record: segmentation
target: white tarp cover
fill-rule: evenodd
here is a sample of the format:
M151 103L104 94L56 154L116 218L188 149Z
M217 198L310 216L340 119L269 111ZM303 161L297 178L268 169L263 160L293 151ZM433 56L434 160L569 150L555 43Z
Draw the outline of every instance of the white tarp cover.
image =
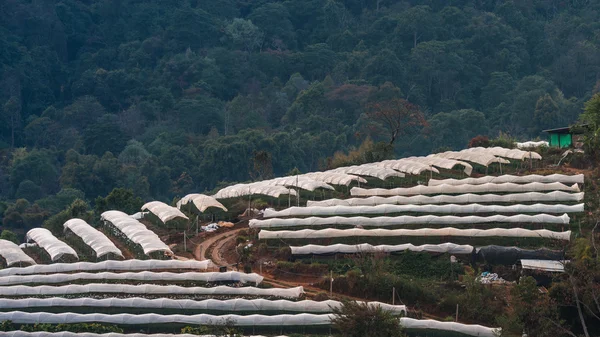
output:
M541 260L521 259L520 262L523 269L537 270L553 272L565 272L565 264L570 261L559 261L545 260Z
M240 296L275 297L286 298L299 298L304 292L303 287L287 288L288 289L274 288L266 289L251 287L230 287L226 286L206 287L185 287L173 285L158 285L146 284L138 285L116 284L86 284L87 285L41 286L34 286L34 287L22 285L0 287L0 296L61 296L79 294L90 294L94 293L115 294L120 294L151 295L155 296L162 295L198 295L215 296L217 295Z
M181 199L177 203L177 207L180 208L184 205L186 205L191 202L194 204L197 209L201 212L205 212L209 208L213 207L218 208L226 212L227 208L214 198L212 196L208 196L203 194L188 194Z
M63 224L65 231L68 229L81 238L84 243L92 248L95 252L97 257L101 257L111 253L121 257L123 257L122 253L106 235L91 226L83 220L75 218L69 220Z
M193 260L188 260L184 261L178 260L134 260L116 261L111 260L94 263L90 262L63 263L59 263L48 265L38 265L20 268L9 268L0 270L0 276L42 274L76 272L107 271L133 271L164 270L205 270L214 266L211 260L205 260L201 261Z
M380 162L372 163L377 166L391 169L402 172L408 174L415 175L419 175L426 171L431 171L439 174L439 171L432 165L423 164L423 163L406 159L399 159L395 160L385 160Z
M511 163L507 159L500 158L490 154L485 153L463 152L448 151L446 152L434 154L434 156L449 159L451 159L472 162L486 167L494 163L505 164Z
M444 179L440 180L434 179L430 179L428 184L429 186L446 185L479 185L487 183L494 183L498 184L503 183L513 183L520 184L537 182L540 183L552 183L557 182L565 184L573 184L577 183L582 184L584 183L584 174L572 175L552 174L550 175L532 175L518 176L512 175L490 176L486 176L479 178L453 179Z
M172 252L168 246L163 242L160 239L153 231L147 229L146 226L122 212L113 210L111 211L107 211L101 214L101 219L109 222L125 235L130 240L135 243L140 245L146 255L158 251L167 252L172 254Z
M171 315L149 314L134 315L132 314L119 314L111 315L103 314L47 313L43 312L29 313L17 311L0 313L0 321L10 321L17 324L60 324L93 323L91 322L112 324L129 325L168 324L174 323L200 325L210 325L219 322L230 322L235 326L304 326L329 325L334 314L298 314L292 315L288 314L271 316L259 315L249 315L245 316L235 315L210 315L206 314L188 315Z
M114 273L110 272L90 273L57 274L41 275L13 275L0 277L0 286L23 284L48 284L65 283L77 281L104 281L123 280L152 282L163 281L169 281L176 282L180 281L219 282L239 282L244 284L249 282L257 284L262 283L263 277L255 273L249 274L232 271L228 272L192 272L180 273L143 271L141 272L134 272Z
M425 157L409 157L405 159L419 162L424 164L431 165L441 168L449 170L453 170L457 166L463 166L465 174L470 176L472 172L473 168L469 163L462 161L457 160L438 157L431 155Z
M215 335L203 335L181 334L164 334L160 333L156 334L132 333L128 334L116 333L109 333L101 334L82 332L77 333L65 331L55 332L44 332L46 331L30 332L15 330L17 331L0 332L0 337L219 337ZM266 337L262 335L250 335L247 337ZM277 337L288 337L283 335L282 335Z
M386 204L374 206L329 206L292 207L279 211L271 209L264 210L264 218L286 217L352 215L357 215L364 214L368 215L377 214L414 213L438 213L465 214L488 213L575 213L584 211L584 203L574 205L554 204L540 204L526 205L522 204L508 205L455 204L437 205L394 205Z
M223 300L211 299L203 300L173 299L165 298L149 299L137 297L129 298L107 298L103 299L85 298L70 299L57 297L51 298L0 299L0 308L9 309L54 307L85 307L159 309L181 309L205 311L227 311L231 312L240 311L250 312L257 311L273 311L319 313L331 313L332 309L341 307L341 302L331 300L321 301L304 300L300 301L255 299L233 299ZM384 310L397 314L406 314L406 305L393 305L377 302L367 302L371 306L379 306Z
M476 193L518 192L564 191L573 192L580 192L578 185L568 186L561 183L539 183L538 182L525 184L503 183L499 184L489 183L478 185L460 185L456 186L450 185L446 185L428 186L422 185L406 188L383 189L381 188L368 189L353 187L350 192L354 196L384 196L432 194L453 194Z
M60 259L63 255L70 255L78 259L78 256L74 249L69 246L65 243L56 238L50 231L44 228L35 228L26 233L26 237L27 241L33 241L37 243L39 247L43 249L49 254L52 261L56 261Z
M525 142L517 142L516 144L517 148L522 149L526 149L544 146L547 147L549 147L549 142L547 141L527 141Z
M465 229L460 229L448 227L437 229L426 228L414 229L362 229L358 228L348 229L324 229L320 230L306 229L295 231L273 231L261 230L259 233L259 239L301 239L324 238L361 237L385 237L408 236L441 236L480 237L495 237L544 238L570 241L571 231L559 232L547 230L531 230L519 228Z
M391 177L405 177L405 174L392 169L380 167L373 164L365 164L361 165L342 167L326 171L327 172L350 174L362 176L368 176L377 178L381 180L385 180Z
M575 202L583 200L584 196L584 192L576 193L571 193L560 191L554 191L549 193L531 192L499 195L495 194L485 194L481 195L477 194L445 195L429 196L425 195L383 197L375 196L366 198L332 199L317 201L307 200L307 207L322 206L373 206L387 204L408 205L431 204L452 204L475 203L513 203L536 202Z
M354 181L365 184L367 183L367 180L363 178L356 175L347 174L343 173L327 172L312 172L301 175L311 179L324 182L329 184L338 185L343 185L348 186Z
M148 210L155 215L164 223L174 219L179 218L190 220L187 216L178 209L159 201L154 201L144 204L141 208L142 211Z
M292 255L316 255L339 254L372 253L380 252L389 253L405 251L407 250L415 252L449 253L452 254L471 254L475 248L470 245L459 245L451 243L445 243L443 244L428 244L417 246L411 244L389 245L381 245L375 246L368 244L348 245L344 244L326 245L328 246L318 245L290 246Z
M296 196L296 191L283 186L278 186L263 184L261 181L256 183L244 184L238 184L226 187L218 191L213 197L217 199L223 199L234 198L252 195L264 195L273 197L278 198L282 195L288 195Z
M501 329L497 328L490 328L479 325L471 325L454 322L444 322L432 320L420 320L404 317L403 316L400 320L403 327L407 329L429 329L447 331L452 331L472 336L485 337L496 337L500 335Z
M551 224L570 224L570 219L568 215L556 216L545 214L537 214L535 215L521 215L503 216L505 215L481 216L438 216L432 215L416 216L376 217L342 217L338 216L322 218L317 217L301 218L288 218L284 219L276 218L262 220L256 219L251 219L249 223L250 228L304 227L342 225L349 225L353 226L358 225L366 227L381 227L414 224L434 224L438 225L469 224L498 223L528 223Z
M525 151L517 149L508 149L500 147L492 147L488 148L480 147L471 148L460 151L463 152L471 152L479 154L481 153L486 154L494 155L494 156L520 160L531 159L541 160L543 158L538 153L530 151Z
M10 241L6 240L0 239L0 255L5 260L8 267L12 266L12 265L21 263L24 264L35 265L36 263L33 259L26 254L18 245Z

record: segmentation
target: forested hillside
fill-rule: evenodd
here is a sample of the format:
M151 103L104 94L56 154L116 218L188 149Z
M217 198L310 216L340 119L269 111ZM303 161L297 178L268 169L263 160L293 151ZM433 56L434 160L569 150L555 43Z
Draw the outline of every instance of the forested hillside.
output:
M393 142L396 155L425 154L440 148L463 148L474 135L497 136L500 131L521 139L537 138L543 128L565 126L577 119L584 102L597 90L600 61L600 5L597 1L555 0L508 1L480 0L427 1L361 0L151 0L0 0L0 199L27 201L0 204L0 214L10 207L14 218L3 217L4 226L36 225L77 198L92 201L118 187L130 188L142 199L168 200L186 193L210 190L222 183L253 179L255 158L271 161L274 175L284 174L296 167L302 172L323 169L335 151L349 151L368 139L390 142L390 136L368 113L372 107L395 100L418 107L426 119L412 132L403 132Z

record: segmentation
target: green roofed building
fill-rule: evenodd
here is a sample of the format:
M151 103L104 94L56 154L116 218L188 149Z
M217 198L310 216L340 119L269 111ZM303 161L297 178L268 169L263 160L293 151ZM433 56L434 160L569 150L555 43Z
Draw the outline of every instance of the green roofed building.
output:
M581 136L584 132L585 125L581 126L575 127L566 127L544 130L542 131L549 134L549 146L562 148L569 147L581 147L577 145L581 142Z

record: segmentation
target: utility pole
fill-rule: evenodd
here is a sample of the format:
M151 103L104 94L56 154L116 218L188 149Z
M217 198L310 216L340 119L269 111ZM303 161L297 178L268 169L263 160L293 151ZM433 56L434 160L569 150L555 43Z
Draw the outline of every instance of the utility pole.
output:
M332 296L333 280L332 272L331 270L330 273L330 299Z
M456 307L456 309L455 322L458 322L458 316L459 304L457 304Z
M395 305L395 287L393 287L392 303L392 305Z
M186 234L185 229L183 233L184 239L184 251L188 252L187 251L187 245L186 238Z

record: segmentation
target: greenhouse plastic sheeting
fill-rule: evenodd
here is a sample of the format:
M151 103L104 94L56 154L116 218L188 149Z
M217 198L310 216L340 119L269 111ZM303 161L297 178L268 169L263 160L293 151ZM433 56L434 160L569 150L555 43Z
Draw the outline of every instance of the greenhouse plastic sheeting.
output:
M453 159L457 160L466 161L478 164L486 167L494 163L507 164L511 163L508 160L494 156L494 155L483 153L472 153L462 152L448 151L446 152L434 154L434 156L449 159Z
M521 204L511 205L492 205L470 204L459 205L455 204L439 205L394 205L386 204L374 206L336 206L326 207L319 206L301 207L292 207L279 211L271 209L264 210L264 218L303 216L324 216L347 215L361 215L407 213L438 213L465 214L488 213L575 213L584 211L584 203L574 205L552 204L541 204L525 205Z
M217 199L223 199L234 198L252 195L264 195L276 198L278 198L282 195L287 195L296 196L296 191L283 186L266 185L261 182L256 183L246 184L238 184L226 187L218 191L213 197Z
M533 175L519 176L511 175L491 176L487 176L479 178L453 179L444 179L442 180L430 179L428 184L429 186L446 185L478 185L488 183L515 183L519 184L536 182L541 183L552 183L557 182L565 184L573 184L577 183L582 184L584 183L584 174L572 175L552 174L550 175Z
M476 193L513 192L530 192L553 191L557 191L580 192L578 185L568 186L561 183L531 183L525 184L503 183L501 184L488 183L479 185L459 185L457 186L449 185L426 186L422 185L406 188L383 189L381 188L368 189L353 187L350 192L354 196L384 196L407 195L434 194L453 194Z
M180 208L184 205L186 205L191 202L194 204L197 209L201 212L205 212L209 208L213 207L218 208L226 212L228 211L227 208L214 198L212 196L208 196L203 194L188 194L181 199L177 203L177 207Z
M121 257L123 257L122 253L106 235L91 226L83 220L75 218L67 221L63 225L65 230L69 230L82 239L83 242L94 250L96 254L96 257L101 257L111 253Z
M35 228L26 233L26 237L27 241L34 241L43 249L49 254L52 261L56 261L60 259L63 255L70 255L78 259L78 256L74 249L69 246L65 243L56 238L50 231L44 228Z
M546 146L544 147L549 147L549 142L547 141L528 141L524 142L517 142L516 144L517 148L522 149L527 149L532 148Z
M377 196L365 198L335 199L331 199L320 201L307 200L307 207L324 206L374 206L388 204L414 205L425 204L447 204L480 203L512 203L535 202L573 202L582 201L584 197L584 192L576 193L571 193L560 191L548 192L550 193L532 192L499 195L495 194L485 194L481 195L475 194L447 195L443 195L429 196L425 195L405 196L381 197Z
M309 178L315 180L324 182L329 184L349 186L353 181L360 183L366 184L367 180L361 177L354 175L342 173L328 172L312 172L301 175Z
M188 315L170 315L148 314L135 315L131 314L119 314L111 315L103 314L47 313L43 312L29 313L17 311L0 313L0 321L10 321L17 324L54 324L101 323L128 325L166 324L177 323L183 324L206 325L215 324L218 322L230 322L235 326L303 326L330 325L334 314L298 314L292 315L288 314L271 316L259 315L249 315L245 316L235 315L210 315L206 314Z
M483 216L446 216L426 215L422 216L370 217L342 217L338 216L322 218L317 217L301 218L290 218L282 219L278 218L266 219L251 219L249 223L249 228L264 228L318 226L347 225L353 226L358 225L366 227L381 227L414 224L435 224L439 225L496 223L528 223L551 224L569 224L570 220L569 215L556 216L545 214L537 214L535 215L517 215L507 216L503 215Z
M318 245L290 246L292 255L316 255L339 254L371 253L380 252L390 253L406 251L407 250L415 252L449 253L452 254L472 254L475 247L468 245L459 245L451 243L445 243L436 245L430 244L415 246L411 244L391 245L381 245L375 246L368 244L351 245L339 244L324 246Z
M363 176L368 176L377 178L381 180L385 180L392 177L405 177L405 174L394 170L377 166L373 164L366 164L362 165L342 167L327 171L326 172L342 173Z
M85 332L75 333L66 331L56 332L29 332L18 330L14 331L0 332L0 337L220 337L216 335L202 335L180 334L154 334L132 333L128 334L114 333L97 334L93 333L83 333ZM248 337L268 337L261 335L248 335ZM275 337L289 337L284 335L272 336Z
M159 298L155 299L149 299L137 297L131 298L107 298L103 299L85 298L70 299L56 297L52 298L0 299L0 308L5 309L35 308L52 307L84 307L158 309L178 309L212 311L227 311L231 312L240 311L248 312L261 311L303 312L312 313L331 313L333 308L338 308L342 306L341 302L331 300L321 301L304 300L300 301L256 299L239 299L219 300L215 299L199 300ZM377 302L368 302L368 305L375 307L380 306L383 310L398 314L406 314L406 305L393 305Z
M140 245L147 256L149 253L160 251L173 254L168 246L163 242L160 239L153 231L147 229L146 226L122 212L112 210L114 211L107 211L101 214L101 219L109 222L125 235L130 240L135 243Z
M259 233L259 239L301 239L324 238L359 237L385 237L408 236L450 236L473 237L517 237L524 238L528 237L539 238L544 238L570 241L571 231L558 232L547 230L532 230L517 228L508 229L504 228L480 229L459 229L448 227L439 229L424 228L418 229L371 229L369 230L357 228L349 229L326 229L318 230L306 229L295 231L273 231L261 230Z
M132 333L127 334L119 333L108 333L100 334L84 332L79 332L77 333L65 331L55 332L47 332L43 331L35 332L29 332L18 330L14 331L0 332L0 337L219 337L215 335L204 335L182 334L154 334ZM247 337L266 337L261 335L250 335ZM282 335L274 337L288 337L283 335Z
M489 246L479 247L476 249L477 257L491 264L496 264L511 265L516 264L519 260L524 259L547 260L564 260L564 251L553 250L542 248L533 250L518 248L520 247L507 247L491 245Z
M530 159L540 160L543 158L538 153L530 151L525 151L517 149L510 149L499 147L491 147L487 148L483 147L472 147L474 148L465 149L460 152L464 153L468 153L487 154L495 156L500 157L519 160L523 160Z
M470 325L453 322L444 322L432 320L420 320L403 317L400 320L402 326L406 329L429 329L447 331L451 331L472 336L485 337L495 337L499 336L501 329L497 328L490 328L479 325Z
M297 298L304 294L303 286L285 289L274 288L266 289L251 287L237 287L219 286L207 288L208 287L186 287L171 285L166 286L145 284L141 285L111 284L87 284L85 285L45 286L37 286L33 287L21 285L0 287L0 296L61 296L77 294L103 293L110 294L162 295L203 295L210 296L217 295L240 296L277 297L284 298Z
M187 216L178 209L159 201L153 201L145 204L141 207L141 211L149 211L155 215L164 223L177 218L181 218L186 220L190 220Z
M555 272L565 272L565 264L569 263L569 261L559 261L539 260L525 259L521 259L520 262L523 269L538 270L542 271Z
M76 281L101 281L124 280L153 282L160 281L170 281L174 282L181 281L218 282L228 282L253 283L258 284L262 282L263 277L255 273L249 274L232 271L230 272L206 272L202 273L194 272L181 273L159 272L142 271L134 273L131 272L117 273L108 272L94 273L52 274L48 275L16 275L0 277L0 286L23 284L47 284L66 283Z
M424 172L429 171L440 173L437 169L431 165L424 164L416 161L412 161L407 159L400 159L396 160L385 160L380 162L372 163L377 166L391 169L402 172L408 174L415 175L419 175Z
M449 170L453 170L457 166L463 166L465 174L470 176L472 172L473 167L469 163L462 161L457 160L438 157L431 155L425 157L409 157L405 159L415 161L425 164Z
M7 240L0 239L0 255L5 260L8 267L9 267L15 264L22 264L35 265L36 263L33 259L26 254L19 246L12 242Z
M20 268L9 268L0 270L0 276L17 275L45 274L56 273L79 272L102 271L136 271L141 270L145 271L152 270L178 270L182 269L189 270L205 270L214 266L211 260L205 260L201 261L193 260L188 260L184 261L178 260L136 260L116 261L110 260L95 263L89 262L63 263L59 263L48 265L38 265Z

